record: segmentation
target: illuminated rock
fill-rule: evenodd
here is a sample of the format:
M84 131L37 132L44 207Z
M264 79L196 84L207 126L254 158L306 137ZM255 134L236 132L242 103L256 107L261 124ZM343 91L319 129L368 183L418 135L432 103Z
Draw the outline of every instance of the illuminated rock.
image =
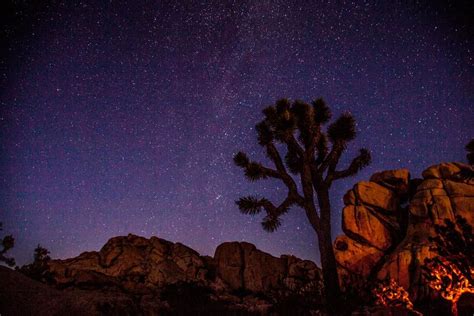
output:
M421 278L421 267L425 259L436 255L430 248L431 244L429 237L435 234L434 228L436 224L444 224L445 218L454 221L456 216L462 216L474 227L474 180L462 176L462 170L469 170L471 166L460 163L443 163L428 168L423 173L424 179L411 180L407 169L385 171L374 174L369 182L363 181L356 184L344 197L344 207L342 215L342 223L345 236L338 236L334 245L336 260L338 264L341 282L352 279L347 274L365 277L369 275L375 275L381 280L390 278L409 291L413 299L428 294Z

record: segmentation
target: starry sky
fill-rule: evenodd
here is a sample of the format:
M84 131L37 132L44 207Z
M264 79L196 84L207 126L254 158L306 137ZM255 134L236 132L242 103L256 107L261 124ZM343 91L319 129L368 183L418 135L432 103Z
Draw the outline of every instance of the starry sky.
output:
M342 195L355 183L382 169L409 168L415 178L428 166L443 161L465 161L464 145L473 137L474 108L473 5L459 2L411 1L392 2L340 1L142 1L2 1L2 41L0 71L0 217L6 233L14 234L17 243L11 253L20 265L32 259L33 248L39 243L49 249L54 258L72 257L86 250L98 250L110 237L132 233L148 237L153 235L190 246L203 254L213 255L216 246L224 241L245 240L274 255L288 253L319 262L315 235L301 210L295 209L283 217L280 230L269 234L260 227L261 218L240 214L234 202L242 195L261 194L278 203L286 192L284 185L274 181L247 182L241 170L233 165L232 155L242 149L256 160L268 162L257 142L254 126L262 118L261 109L282 97L310 101L317 97L324 97L336 116L347 109L353 113L358 123L358 135L340 164L348 163L359 147L369 147L374 163L357 176L335 183L332 190L334 236L340 234Z

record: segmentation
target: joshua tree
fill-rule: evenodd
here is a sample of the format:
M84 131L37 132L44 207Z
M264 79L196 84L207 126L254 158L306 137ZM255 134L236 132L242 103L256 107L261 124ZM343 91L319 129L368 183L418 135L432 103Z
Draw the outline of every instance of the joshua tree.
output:
M317 235L322 267L326 300L330 308L335 308L340 291L331 236L331 210L329 190L334 181L354 175L370 163L371 157L368 149L362 149L346 169L338 170L337 165L348 144L356 135L354 118L350 113L344 113L324 130L322 126L329 122L331 115L330 109L322 99L318 99L309 104L302 101L291 102L285 98L262 110L265 118L256 125L258 141L276 168L271 168L250 160L245 153L239 152L234 157L235 164L243 169L246 177L251 181L268 178L280 179L288 189L288 193L281 205L276 205L267 199L254 196L242 197L236 203L243 214L258 214L263 210L267 213L262 222L263 228L270 232L274 231L281 225L280 217L289 211L289 207L296 206L304 209L306 216ZM281 143L287 148L284 160L274 143ZM299 192L298 181L301 185L302 193Z
M0 239L0 244L1 244L3 248L0 252L0 262L3 262L9 266L14 266L16 261L12 258L8 257L5 256L8 251L14 246L14 238L12 235L8 235ZM0 231L3 229L2 224L0 221Z

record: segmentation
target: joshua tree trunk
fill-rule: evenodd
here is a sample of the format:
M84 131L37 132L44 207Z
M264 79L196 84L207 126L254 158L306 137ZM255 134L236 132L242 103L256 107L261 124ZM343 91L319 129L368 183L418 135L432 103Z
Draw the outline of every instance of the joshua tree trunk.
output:
M321 263L327 304L334 312L337 307L337 302L341 294L338 277L336 262L332 242L331 230L330 203L328 189L324 187L318 190L318 200L321 212L320 229L316 232L318 236L318 241L320 252Z
M340 290L337 271L336 267L336 263L334 253L332 249L332 244L330 236L324 236L328 233L324 233L318 236L318 240L320 252L322 271L323 276L326 299L329 306L335 306L337 300L340 296Z

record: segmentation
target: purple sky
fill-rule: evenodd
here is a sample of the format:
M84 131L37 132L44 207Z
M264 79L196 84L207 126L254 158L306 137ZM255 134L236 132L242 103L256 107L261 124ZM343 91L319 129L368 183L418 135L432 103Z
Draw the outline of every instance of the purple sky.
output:
M286 253L318 261L315 237L301 210L295 209L285 216L279 230L271 235L260 228L261 217L241 215L233 201L242 195L261 193L277 202L283 198L285 187L276 181L248 183L231 160L235 152L242 149L258 160L267 161L256 141L254 126L261 118L261 109L281 97L310 101L321 96L327 100L335 116L345 110L351 111L358 121L358 137L351 145L342 163L347 163L359 147L367 147L372 150L373 164L357 176L337 183L332 188L334 236L340 233L342 195L355 183L382 169L409 168L415 177L429 165L443 161L465 161L464 145L473 137L474 114L473 5L451 4L435 5L430 1L403 1L404 5L343 2L298 4L293 1L217 1L206 4L135 0L126 5L119 1L41 1L34 6L22 1L2 3L2 51L0 68L0 217L6 233L12 233L17 241L12 253L20 264L31 260L34 247L39 243L49 249L54 257L71 257L87 250L98 250L110 237L131 233L182 242L203 254L213 254L216 246L224 241L245 240L275 255Z

